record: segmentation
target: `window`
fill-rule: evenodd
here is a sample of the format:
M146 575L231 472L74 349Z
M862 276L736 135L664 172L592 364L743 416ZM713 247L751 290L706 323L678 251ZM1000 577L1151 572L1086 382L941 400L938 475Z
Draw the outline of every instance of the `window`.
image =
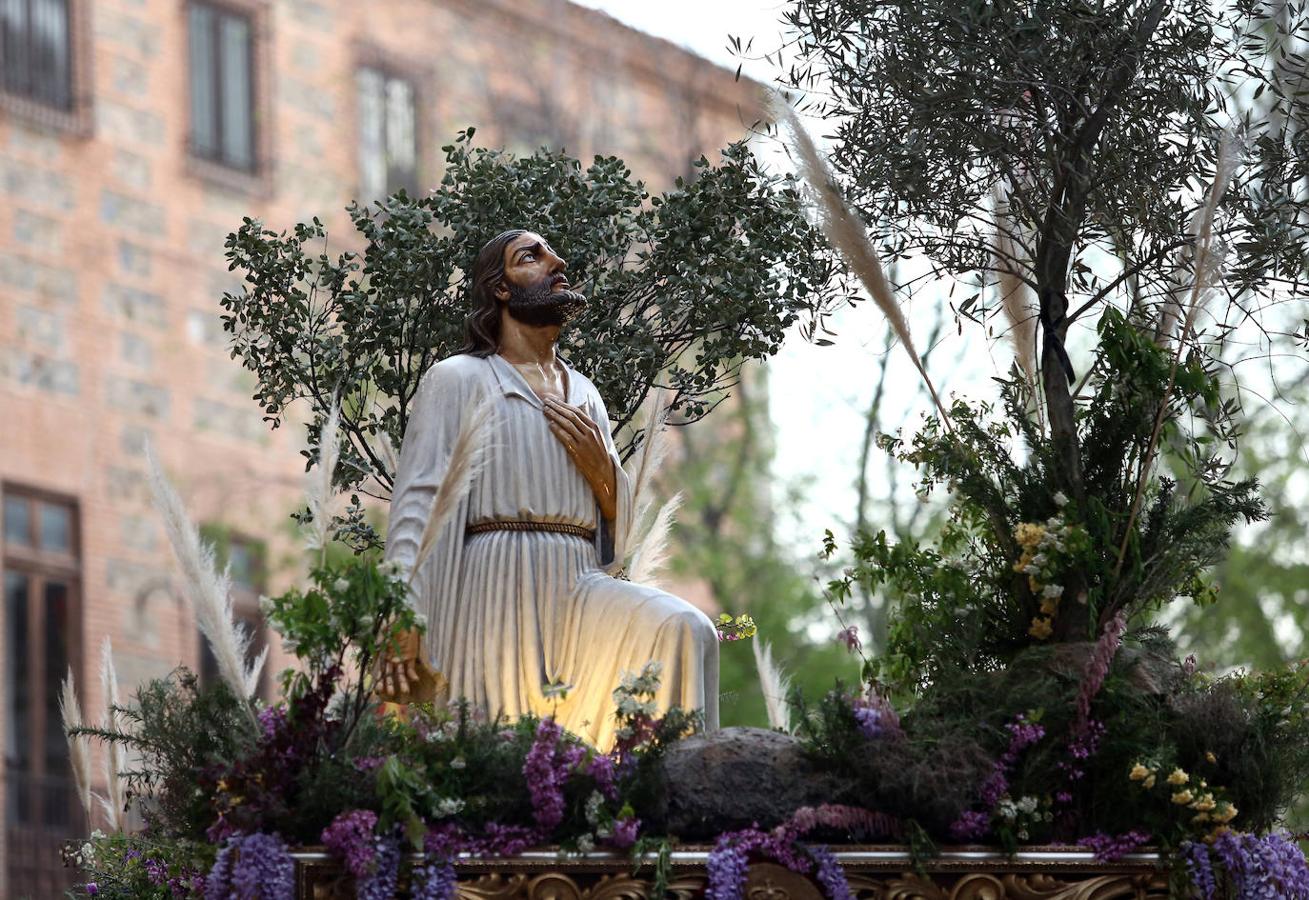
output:
M247 655L247 664L257 658L267 643L267 635L258 600L264 586L264 548L259 542L235 536L223 530L206 528L205 539L214 543L216 560L219 566L227 565L232 584L233 615L237 625L244 628L252 636ZM200 661L199 672L202 683L213 683L219 678L218 665L206 639L199 635ZM266 695L269 682L268 670L266 665L261 673L257 693L261 697Z
M62 111L71 111L73 104L72 44L70 22L70 0L0 0L0 86L7 93Z
M58 851L63 839L85 827L75 794L59 706L60 684L80 658L79 557L76 506L70 501L7 486L0 494L3 511L3 552L2 579L5 653L0 668L3 673L6 793L5 834L10 890L16 896L55 896L61 894L66 878L60 867Z
M388 196L402 188L412 195L417 191L418 180L417 165L416 91L411 81L374 67L359 68L356 76L359 114L359 151L362 200L373 200Z
M190 67L190 145L192 154L231 168L249 171L255 170L255 100L253 62L253 24L250 17L221 7L198 2L190 4L188 16Z

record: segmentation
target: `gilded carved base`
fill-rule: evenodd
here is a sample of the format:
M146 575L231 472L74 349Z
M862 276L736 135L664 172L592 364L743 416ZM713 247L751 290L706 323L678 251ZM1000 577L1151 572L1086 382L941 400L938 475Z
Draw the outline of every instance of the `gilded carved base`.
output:
M906 854L897 848L852 848L836 853L843 865L855 900L1163 900L1169 896L1166 876L1153 854L1139 854L1114 864L1100 864L1081 852L1054 849L1020 853L1011 858L992 851L951 851L927 863L922 873L915 872ZM503 859L470 859L459 862L458 900L645 900L653 882L649 868L633 876L629 859L603 854L564 857L543 852ZM820 885L775 863L761 862L751 865L744 900L824 900ZM298 900L354 900L354 884L322 853L297 853ZM704 896L706 850L674 852L670 894L678 900L697 900Z

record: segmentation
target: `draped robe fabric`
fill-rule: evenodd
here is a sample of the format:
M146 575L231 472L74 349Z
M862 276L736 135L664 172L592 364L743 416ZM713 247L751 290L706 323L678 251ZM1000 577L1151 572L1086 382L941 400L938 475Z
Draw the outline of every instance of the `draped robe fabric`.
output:
M449 679L451 698L464 697L491 715L554 714L562 726L604 749L612 745L616 726L612 693L624 672L636 672L652 660L662 663L662 682L655 700L662 711L673 705L703 711L708 729L718 725L718 649L716 629L703 612L664 591L612 577L622 568L633 522L631 486L615 452L604 404L591 381L567 365L567 402L583 409L598 425L614 462L618 497L616 521L603 522L592 490L549 427L541 401L520 373L501 356L458 355L434 364L422 378L404 436L391 506L386 555L407 575L413 570L418 544L465 414L484 397L493 397L493 436L485 465L412 581L416 606L427 618L426 659ZM596 540L553 532L495 530L466 536L467 526L507 518L562 523L596 530ZM561 682L574 686L565 699L545 695L544 686Z

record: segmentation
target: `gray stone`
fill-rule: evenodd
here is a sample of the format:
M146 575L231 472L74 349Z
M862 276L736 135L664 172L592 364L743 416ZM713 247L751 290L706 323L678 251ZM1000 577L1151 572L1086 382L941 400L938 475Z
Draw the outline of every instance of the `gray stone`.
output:
M154 441L152 429L130 424L124 426L120 434L119 445L124 455L144 457L144 452L147 441Z
M114 91L124 96L132 98L143 98L146 92L148 81L148 68L140 62L121 56L115 56L111 64L111 78Z
M121 356L124 361L138 368L147 370L153 367L153 350L150 340L142 335L126 331L121 337Z
M231 229L228 225L201 219L191 219L187 225L187 246L192 253L203 259L222 259L225 252L224 246L227 236Z
M107 313L128 321L142 323L159 329L167 325L167 311L163 298L158 294L111 282L105 285L102 294L102 307Z
M291 58L293 67L301 71L314 75L318 74L320 66L320 54L316 44L301 40L295 42L292 48Z
M118 502L129 501L147 503L151 502L151 493L145 473L139 470L118 466L111 466L106 470L107 486L107 493L110 499Z
M150 162L145 157L127 150L117 149L114 154L111 164L111 171L113 176L128 186L145 191L150 187L152 179L152 168Z
M194 404L193 426L197 431L218 433L229 437L252 442L259 442L267 439L266 430L258 407L252 403L248 406L238 407L205 398L197 398Z
M7 120L8 128L7 148L17 155L27 156L49 164L61 161L64 154L65 138L53 136L48 132L32 130L24 126L22 120L11 117Z
M840 794L839 786L830 776L818 773L804 754L797 737L757 728L732 727L708 734L696 735L670 747L661 763L663 787L661 807L655 811L653 826L686 840L712 839L723 832L753 825L769 829L789 819L797 808L831 802Z
M118 258L119 266L124 272L143 277L148 277L151 273L153 266L153 253L145 247L128 241L119 241L118 248Z
M159 28L145 20L117 13L110 9L98 8L94 17L96 37L108 43L112 43L129 50L144 58L154 57L158 49L158 38Z
M317 0L290 0L288 13L291 20L299 26L303 26L320 31L331 31L334 26L332 14L326 6Z
M106 398L111 407L125 411L137 413L156 419L164 419L169 415L170 393L166 388L141 381L114 376L109 376L105 382Z
M108 138L131 143L142 142L153 146L163 143L165 133L164 119L154 113L137 109L108 100L99 100L96 106L97 129Z
M100 214L102 221L107 224L128 229L148 236L159 236L164 233L165 213L161 206L121 194L111 190L104 190L101 195L101 205Z
M73 270L56 267L26 258L6 253L0 253L0 282L6 289L29 292L43 300L69 304L75 303L77 298L76 276Z
M13 221L13 233L15 241L44 253L57 254L62 251L63 226L58 220L24 209L14 210Z
M5 360L4 366L6 376L17 383L53 393L74 396L79 392L79 371L76 363L69 360L57 359L19 349L11 349L0 354Z
M335 106L331 94L316 83L305 82L294 78L286 77L279 81L278 90L281 103L298 112L325 122L331 122L335 116Z
M47 349L57 349L65 343L65 332L64 317L52 310L41 307L23 305L18 307L16 316L17 330L19 338L29 344L35 344Z
M61 211L71 210L74 205L73 191L65 175L11 159L1 159L0 164L0 184L7 195L30 205Z
M122 545L129 549L152 554L159 548L158 534L159 530L157 523L154 518L135 514L126 514L120 517L120 524L119 531Z

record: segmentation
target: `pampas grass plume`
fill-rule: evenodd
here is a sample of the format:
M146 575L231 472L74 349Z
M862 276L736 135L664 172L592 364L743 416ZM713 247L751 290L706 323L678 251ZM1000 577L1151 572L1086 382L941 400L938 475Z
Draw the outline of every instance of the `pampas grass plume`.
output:
M126 802L121 776L122 764L122 750L117 741L105 741L105 757L106 797L101 798L109 829L116 831L123 831L123 818ZM102 644L100 678L105 701L105 717L102 727L106 730L116 732L121 731L121 717L117 709L120 703L119 688L110 638L106 635Z
M63 727L67 738L71 765L77 796L89 820L92 814L91 765L88 743L85 735L74 735L70 733L73 729L84 727L81 709L76 692L74 675L70 665L66 679L62 683L59 699L59 705Z
M306 549L311 552L317 551L322 552L330 541L331 509L335 492L333 486L333 476L339 460L339 439L340 407L339 400L334 398L330 409L322 424L319 434L319 457L318 466L308 474L307 503L311 517L306 536Z
M757 639L752 646L770 727L790 733L789 707L785 701L790 685L790 678L782 673L774 663L771 644Z
M157 507L163 518L165 529L187 585L187 594L195 613L197 625L208 642L215 657L220 675L239 697L247 698L254 692L266 657L266 651L248 668L244 662L250 643L250 635L236 624L232 604L230 579L226 572L220 573L216 567L213 548L201 540L198 530L188 516L184 506L165 475L151 445L147 443L145 451L149 467L149 479ZM253 708L245 704L251 723L257 725Z
M645 584L655 584L657 575L669 558L668 541L672 525L683 498L680 492L675 494L659 509L633 554L630 577L633 582Z
M629 479L632 484L632 495L633 522L637 527L644 521L652 503L652 484L666 456L668 448L666 432L668 411L666 401L667 391L659 386L650 395L645 420L646 424L644 438L634 457L629 462Z
M775 91L769 91L768 98L775 120L785 123L792 136L792 144L800 158L802 175L818 196L821 225L829 241L835 246L863 284L870 297L886 317L897 337L919 373L947 428L951 422L912 340L908 324L883 273L880 262L864 227L839 193L826 164L806 130L785 98Z

